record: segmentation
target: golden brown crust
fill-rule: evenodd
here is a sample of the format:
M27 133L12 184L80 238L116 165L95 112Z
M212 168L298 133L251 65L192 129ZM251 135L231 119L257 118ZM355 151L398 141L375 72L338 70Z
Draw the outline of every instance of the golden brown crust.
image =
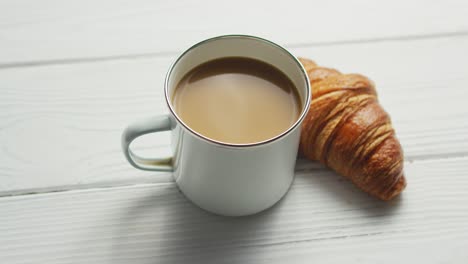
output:
M377 95L373 82L366 77L358 74L342 74L336 70L317 66L313 61L307 59L299 58L309 76L312 92L312 100L310 110L303 122L300 144L300 150L308 158L319 161L333 169L350 180L358 187L366 192L383 200L389 200L398 195L406 187L406 182L403 172L403 153L391 124L390 118L378 102Z

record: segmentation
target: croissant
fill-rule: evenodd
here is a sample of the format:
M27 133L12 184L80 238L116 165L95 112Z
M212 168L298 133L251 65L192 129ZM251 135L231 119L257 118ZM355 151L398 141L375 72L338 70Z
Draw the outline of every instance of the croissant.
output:
M401 193L406 186L406 180L403 173L403 151L392 127L390 118L378 102L377 95L373 82L364 76L357 74L343 74L334 69L317 66L313 61L303 58L299 58L309 76L313 98L310 109L304 121L301 129L300 150L307 158L319 161L350 180L359 188L371 195L387 201Z

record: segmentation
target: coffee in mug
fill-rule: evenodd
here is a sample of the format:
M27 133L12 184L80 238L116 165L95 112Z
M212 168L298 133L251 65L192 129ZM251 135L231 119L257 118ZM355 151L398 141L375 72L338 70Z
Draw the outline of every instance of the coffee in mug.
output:
M186 74L178 84L172 97L172 103L176 113L186 125L204 136L217 141L238 144L248 144L267 140L285 131L296 122L302 109L298 93L292 81L282 72L270 64L254 59L242 57L227 57L206 62L196 67Z

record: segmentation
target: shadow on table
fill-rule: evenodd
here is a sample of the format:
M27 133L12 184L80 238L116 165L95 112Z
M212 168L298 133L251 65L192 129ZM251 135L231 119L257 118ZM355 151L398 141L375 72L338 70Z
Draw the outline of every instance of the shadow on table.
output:
M217 216L200 209L187 200L173 183L158 185L143 197L130 202L114 230L111 263L254 263L267 260L273 248L264 246L274 241L282 241L281 236L289 233L285 228L298 232L303 228L323 232L322 227L328 227L326 217L334 215L340 218L361 218L365 221L377 221L383 225L390 223L401 204L401 198L389 203L384 202L369 196L356 188L350 182L328 169L316 163L299 160L295 183L286 198L270 209L254 216L233 218ZM302 221L302 226L295 228L284 223L298 220ZM331 237L326 239L332 239L336 230L330 228ZM304 239L317 239L309 236ZM309 224L306 219L312 220ZM325 217L323 222L320 217Z
M376 216L390 218L397 213L403 203L404 197L404 193L393 199L392 201L386 202L371 196L357 188L352 182L316 161L311 161L304 158L299 158L296 165L296 183L303 182L310 186L310 191L315 191L321 200L325 200L331 206L359 211L364 216Z
M224 217L215 215L198 208L185 198L175 185L157 187L153 194L132 202L116 229L110 258L113 263L241 263L250 262L257 257L255 248L248 246L259 243L257 233L262 232L264 237L269 235L264 233L272 229L267 226L274 221L277 209L273 208L257 215L245 217Z

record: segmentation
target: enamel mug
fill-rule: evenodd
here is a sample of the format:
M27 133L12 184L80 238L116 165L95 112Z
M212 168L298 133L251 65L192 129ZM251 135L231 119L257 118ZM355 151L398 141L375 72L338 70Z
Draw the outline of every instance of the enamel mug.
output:
M165 99L170 111L168 115L157 116L132 124L125 129L122 136L122 146L125 156L131 165L139 169L154 171L172 171L175 182L185 196L196 205L215 214L230 216L240 216L254 214L272 206L286 194L292 183L300 136L301 124L309 108L311 96L307 74L298 60L284 48L270 41L258 37L242 35L226 35L207 39L191 47L179 56L169 69L164 83ZM302 106L302 111L297 121L285 131L267 140L250 144L234 144L216 141L202 135L188 126L179 118L172 105L171 98L178 83L190 70L203 63L224 57L244 57L259 60L274 66L288 76L298 90ZM144 134L171 130L172 157L160 158L151 158L141 157L131 152L130 143L136 138Z

